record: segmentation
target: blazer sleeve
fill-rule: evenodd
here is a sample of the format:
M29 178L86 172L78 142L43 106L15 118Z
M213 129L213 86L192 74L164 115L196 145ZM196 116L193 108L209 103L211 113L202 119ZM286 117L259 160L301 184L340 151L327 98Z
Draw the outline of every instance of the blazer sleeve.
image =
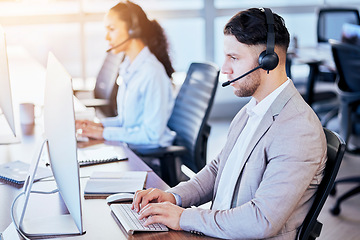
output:
M168 192L177 193L181 198L182 207L186 207L197 206L208 202L212 200L214 195L215 188L218 183L218 173L224 165L219 161L226 158L230 150L228 149L235 143L228 140L234 138L230 136L233 132L234 129L238 127L237 123L243 116L245 111L243 107L234 118L230 125L228 133L228 137L225 146L219 154L190 180L186 182L182 182L178 185L168 190Z
M214 187L215 182L217 174L217 158L208 164L190 180L186 182L182 182L176 186L168 190L168 192L175 193L181 197L181 206L183 207L198 206L202 204L206 203L212 200Z

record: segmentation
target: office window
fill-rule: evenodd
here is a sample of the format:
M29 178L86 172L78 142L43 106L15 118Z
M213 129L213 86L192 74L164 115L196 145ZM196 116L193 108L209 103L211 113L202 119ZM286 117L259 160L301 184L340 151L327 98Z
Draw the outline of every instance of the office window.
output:
M81 76L81 61L79 48L81 46L79 25L75 23L70 23L68 24L41 24L35 25L9 26L5 27L6 34L8 45L14 45L23 47L30 55L45 67L47 63L48 52L52 51L64 65L65 67L72 76Z
M224 55L223 46L224 46L223 41L224 37L223 30L225 25L232 16L225 16L221 17L217 17L215 20L215 25L214 23L215 29L214 33L215 33L214 39L215 41L214 40L215 47L214 45L215 52L214 56L215 60L214 61L217 65L221 67L223 63L224 59Z
M345 4L344 0L327 0L325 1L329 4L337 4L344 7L346 6L349 7L353 7L355 4L355 6L357 5L358 7L359 3L359 0L347 0Z
M308 5L323 4L323 0L303 0L299 1L289 0L272 0L270 3L269 0L261 0L249 1L227 0L214 0L214 4L216 8L234 8L236 7L244 9L255 7L273 7L294 6L303 6ZM340 1L342 0L337 0Z
M51 49L63 63L74 77L95 77L102 63L108 44L104 39L103 18L106 11L116 4L118 0L4 0L0 1L0 23L11 32L7 34L9 38L8 45L20 45L24 47L43 64L46 64L47 51ZM177 71L186 71L190 63L194 61L213 61L221 66L223 57L222 28L229 18L238 11L252 7L268 6L285 18L290 34L298 37L299 46L312 46L316 44L316 9L320 7L325 3L334 6L360 7L358 0L305 0L301 1L285 0L275 0L270 2L266 0L244 1L228 0L135 0L148 14L149 18L156 18L164 28L169 38L171 56L173 60L174 66Z
M170 48L170 55L172 60L173 66L176 71L187 71L188 68L191 62L201 61L205 61L204 28L204 21L199 18L194 19L173 19L161 20L160 23L164 29L168 37L169 44Z
M27 18L25 17L33 16L46 15L54 17L57 17L53 15L74 13L78 13L80 10L80 1L58 1L60 0L52 1L22 0L18 1L0 1L0 15L3 19L3 17L10 17L14 16L21 17L20 21Z
M203 0L170 0L172 1L166 0L131 0L135 3L139 5L146 11L159 11L178 10L201 9L203 6ZM83 3L84 10L87 12L104 12L119 2L119 0L84 0Z
M172 1L166 0L145 0L147 1L141 0L134 0L134 3L135 2L141 6L145 11L158 10L166 11L171 10L184 10L199 9L203 8L204 4L204 0L170 0Z
M86 77L96 77L102 65L106 55L106 51L109 47L108 43L105 39L105 35L106 33L104 25L102 21L98 22L89 22L85 24L85 55ZM81 75L77 76L81 78Z
M289 14L281 14L285 21L285 23L287 27L290 34L290 38L293 39L294 36L296 36L298 41L298 45L302 47L316 46L317 42L317 37L316 28L317 20L317 16L315 12L311 12L313 13Z

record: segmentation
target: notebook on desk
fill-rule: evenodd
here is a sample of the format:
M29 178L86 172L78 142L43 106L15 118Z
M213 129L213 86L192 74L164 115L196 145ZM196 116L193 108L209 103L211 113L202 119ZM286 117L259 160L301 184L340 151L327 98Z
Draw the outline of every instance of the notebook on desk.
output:
M90 177L88 181L84 190L84 198L105 198L112 194L124 192L127 193L133 193L144 188L147 176L147 171L124 171L120 172L94 172Z
M78 160L80 167L98 164L107 163L125 160L129 158L127 156L121 147L108 146L106 145L101 144L101 146L97 146L84 148L78 148L77 152L78 154Z
M3 164L0 165L0 180L6 183L19 185L20 186L24 184L25 180L27 177L30 165L30 164L20 161L13 161L15 162L10 162ZM40 167L39 166L34 179L36 181L37 181L44 178L52 176L52 171L48 168Z

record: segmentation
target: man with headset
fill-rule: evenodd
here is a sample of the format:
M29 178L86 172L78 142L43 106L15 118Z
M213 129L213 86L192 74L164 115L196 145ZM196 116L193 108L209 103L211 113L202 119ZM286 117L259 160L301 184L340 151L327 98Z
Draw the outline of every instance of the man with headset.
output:
M216 237L231 239L257 239L274 237L274 239L295 239L297 233L314 200L314 195L322 178L326 160L326 141L322 127L316 115L304 101L286 74L285 67L286 54L289 43L289 34L281 17L272 13L270 9L257 9L253 8L240 12L231 18L224 28L224 46L225 60L221 71L228 76L229 81L223 84L233 86L235 95L241 97L252 96L250 102L240 110L231 123L226 144L219 155L190 180L179 184L165 192L155 189L140 190L135 195L132 207L140 212L140 218L148 217L146 223L160 222L175 230L183 230ZM191 206L203 204L212 200L211 209L203 209Z

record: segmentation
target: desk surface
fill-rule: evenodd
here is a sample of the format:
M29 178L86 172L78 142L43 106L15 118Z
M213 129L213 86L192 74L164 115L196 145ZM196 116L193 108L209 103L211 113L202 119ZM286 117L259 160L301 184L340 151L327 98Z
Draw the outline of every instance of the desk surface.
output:
M310 47L304 47L295 49L288 52L290 55L292 59L294 64L308 64L315 63L319 65L322 65L326 67L330 70L335 70L335 65L333 60L331 47L330 44L325 43L327 44L319 44L318 46Z
M86 234L80 236L59 238L63 239L157 239L210 239L210 237L199 236L181 231L171 231L164 233L139 233L128 236L117 223L112 216L111 211L109 207L104 199L86 199L82 198L83 223ZM112 171L137 170L148 171L148 175L146 183L146 187L156 187L164 190L170 187L158 176L136 155L129 149L125 147L124 149L129 159L125 161L104 164L85 167L80 168L80 172L82 193L89 176L94 171ZM21 160L30 163L37 140L42 137L37 134L23 138L22 144L0 145L0 164L10 161ZM65 214L63 203L58 194L46 195L42 195L32 194L30 198L27 213L30 216L38 216L56 214ZM10 208L14 199L22 189L0 182L0 232L3 232L11 222L10 212ZM46 180L35 182L33 186L37 190L51 190L55 188L54 181ZM105 143L113 145L117 148L117 143ZM35 133L39 132L37 128ZM38 164L44 164L43 161Z

